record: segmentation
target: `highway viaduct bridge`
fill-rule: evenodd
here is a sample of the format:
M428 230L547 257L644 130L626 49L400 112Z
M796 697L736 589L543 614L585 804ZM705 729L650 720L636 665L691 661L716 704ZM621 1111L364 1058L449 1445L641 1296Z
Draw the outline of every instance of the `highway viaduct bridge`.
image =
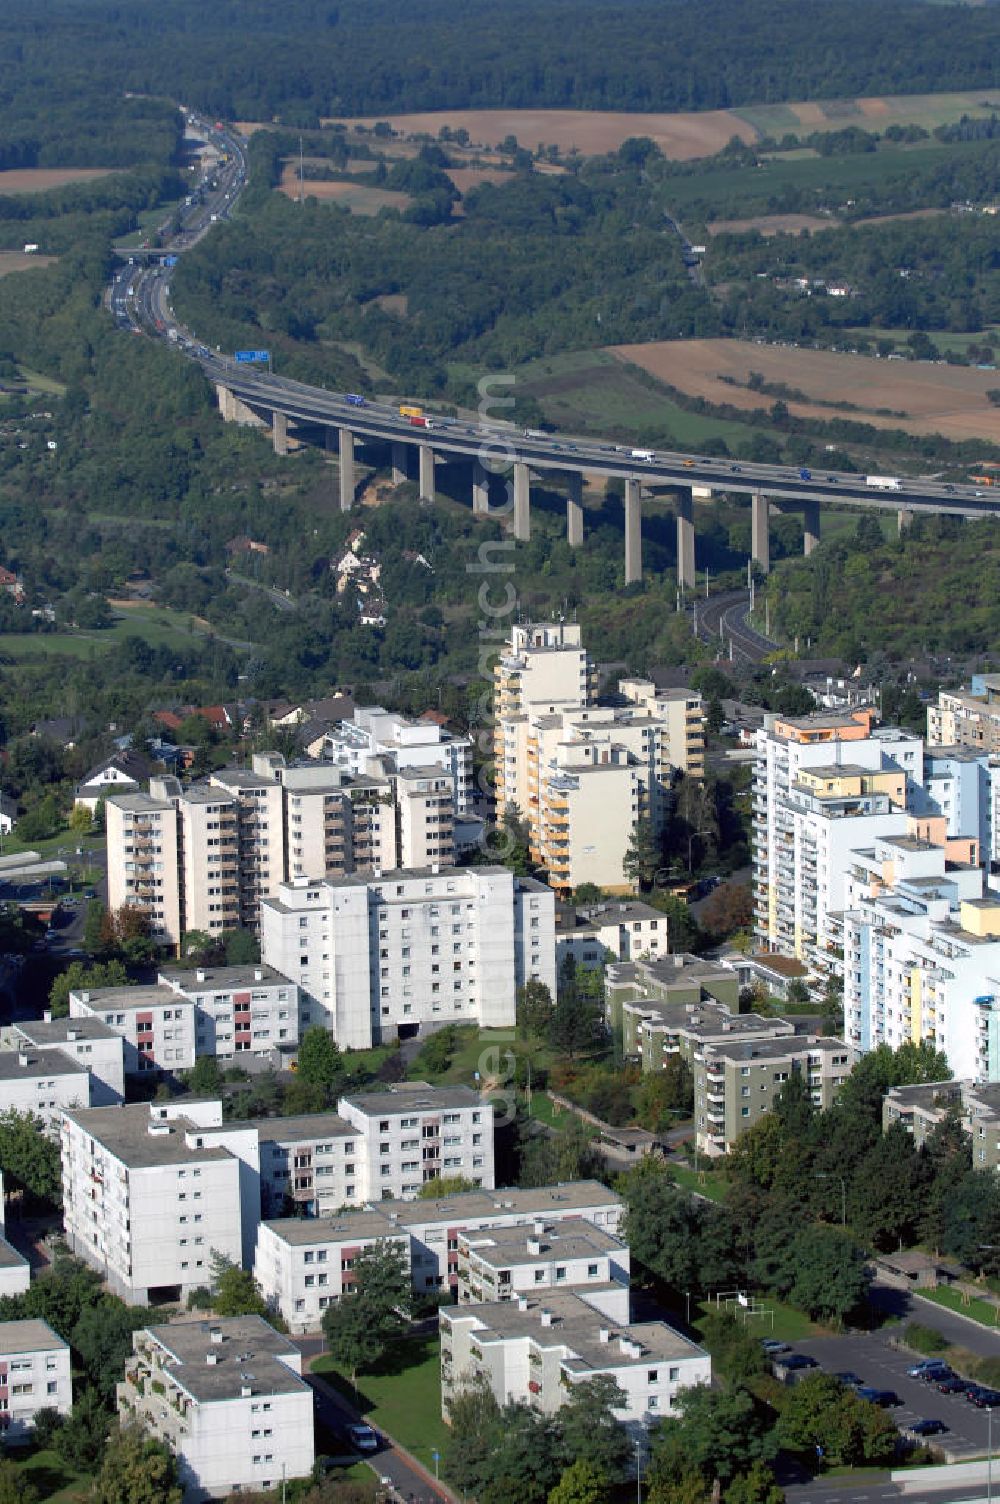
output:
M408 449L417 448L420 497L432 501L435 493L435 463L446 459L470 463L473 515L512 515L513 535L521 541L531 538L531 480L541 474L560 476L566 489L567 542L576 547L584 541L583 476L618 478L624 486L625 584L642 579L641 507L644 495L672 495L676 511L678 584L687 589L695 586L694 493L727 492L751 496L753 559L763 572L769 571L769 519L772 509L802 512L804 551L807 556L819 541L823 504L895 510L901 529L919 512L974 516L1000 513L1000 497L971 485L950 485L932 480L886 477L876 486L851 473L804 470L617 446L578 436L526 432L508 424L427 415L415 424L396 407L340 395L265 373L250 371L205 351L198 358L215 386L223 419L269 426L276 454L286 454L293 425L307 438L321 431L326 449L339 455L339 504L345 511L353 504L356 487L355 458L358 443L375 442L389 446L394 480L406 479ZM509 475L505 507L490 506L490 476Z

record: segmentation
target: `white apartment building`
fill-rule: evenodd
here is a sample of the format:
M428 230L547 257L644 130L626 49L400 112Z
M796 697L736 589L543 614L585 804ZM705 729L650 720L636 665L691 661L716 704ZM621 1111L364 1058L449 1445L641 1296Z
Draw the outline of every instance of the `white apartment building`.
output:
M247 966L225 966L190 969L164 968L157 977L159 986L167 988L194 1007L194 1056L210 1055L221 1062L239 1059L244 1066L252 1061L274 1064L282 1055L296 1048L299 1038L299 992L296 984L270 966L256 964Z
M434 1088L423 1082L406 1082L384 1091L340 1098L337 1113L361 1135L359 1150L364 1163L368 1199L404 1199L418 1195L423 1185L432 1180L462 1178L477 1187L491 1188L494 1184L493 1104L465 1086Z
M70 1020L97 1020L121 1036L124 1048L124 1072L126 1076L143 1076L159 1071L167 1073L192 1069L196 1056L195 1004L192 999L159 982L155 985L100 988L69 993Z
M457 1291L459 1278L459 1238L464 1234L484 1234L507 1228L529 1229L540 1219L550 1230L567 1218L577 1225L581 1220L613 1237L624 1213L622 1198L596 1180L523 1190L469 1191L430 1200L383 1201L316 1220L294 1217L260 1223L253 1273L267 1300L297 1334L318 1329L324 1309L349 1285L355 1257L361 1249L388 1238L406 1250L414 1290L420 1293L447 1286ZM621 1267L624 1255L616 1254L616 1266Z
M84 1105L97 1106L111 1105L124 1098L124 1044L120 1033L97 1018L70 1017L54 1019L47 1012L43 1019L16 1021L3 1031L3 1046L40 1057L51 1051L76 1061L90 1076L89 1101Z
M17 1049L0 1051L0 1110L35 1114L52 1133L58 1131L61 1112L66 1108L90 1106L92 1078L83 1064L58 1049L37 1050L23 1046Z
M753 792L755 934L761 948L799 958L821 979L835 963L840 933L830 929L830 917L844 908L844 885L850 850L881 834L905 834L907 827L906 813L912 794L923 778L923 742L916 736L894 728L873 728L870 708L848 713L822 713L796 718L769 717L758 735Z
M106 843L108 866L108 903L114 910L125 904L142 908L149 913L152 937L161 943L179 946L182 928L195 928L183 922L179 873L180 845L177 812L172 799L142 792L109 796L105 805Z
M600 1291L590 1292L591 1300L572 1292L550 1291L505 1302L442 1308L439 1317L441 1333L442 1414L447 1419L451 1397L475 1376L483 1376L500 1406L512 1400L528 1403L548 1415L559 1411L574 1386L603 1375L615 1380L625 1394L625 1403L615 1414L633 1433L681 1411L685 1387L711 1383L710 1354L659 1320L628 1325L597 1308Z
M175 1453L187 1502L221 1497L234 1493L283 1489L284 1482L309 1476L314 1465L313 1392L302 1376L302 1355L289 1341L256 1315L203 1321L182 1320L138 1330L133 1337L134 1352L117 1391L118 1414L123 1424L137 1423Z
M458 1296L460 1304L480 1304L514 1300L533 1294L540 1297L550 1290L570 1290L583 1295L613 1320L628 1323L630 1316L630 1248L609 1232L577 1216L552 1223L537 1218L530 1226L493 1228L487 1231L461 1232L458 1237Z
M415 1034L423 1026L459 1022L476 1022L482 1027L507 1027L515 1022L517 985L533 976L555 990L554 898L545 885L517 879L501 867L402 870L366 879L359 876L323 882L300 879L282 885L277 897L261 904L262 954L266 962L294 980L301 987L300 1028L323 1024L343 1047L367 1048L385 1039Z
M571 958L579 970L596 970L608 961L628 962L642 958L654 960L669 953L668 920L664 913L641 901L619 903L607 902L580 907L564 904L557 906L555 934L556 973L560 975L567 958Z
M404 774L414 770L434 770L444 773L450 782L455 813L464 814L469 810L472 794L472 761L471 738L453 735L434 721L409 718L377 706L364 707L358 706L351 720L344 720L326 735L321 756L354 775L362 775L377 771L376 763L389 772Z
M8 1446L29 1441L36 1413L43 1409L55 1409L60 1415L68 1416L72 1408L72 1383L69 1345L58 1336L44 1320L30 1319L0 1323L0 1434Z
M631 891L622 866L636 821L648 820L656 832L662 829L668 808L670 784L678 770L700 777L704 770L704 729L700 695L681 691L657 692L653 684L642 680L621 680L618 705L594 705L595 679L575 624L515 626L508 649L496 665L494 701L498 815L515 808L527 824L532 857L547 869L552 886L564 891L590 881L610 891Z
M295 1214L311 1217L330 1217L345 1206L362 1204L369 1193L364 1144L355 1127L338 1114L325 1113L260 1121L261 1199L263 1216L276 1218Z
M13 1246L5 1236L5 1196L2 1170L0 1173L0 1297L14 1296L26 1292L30 1286L30 1267L28 1262Z
M63 1112L62 1122L62 1171L65 1237L70 1249L100 1272L112 1290L130 1304L146 1304L158 1299L183 1301L191 1291L210 1282L212 1254L216 1251L239 1264L251 1257L259 1211L259 1171L253 1170L258 1154L256 1130L222 1127L221 1103L190 1101L175 1104L153 1103Z
M912 838L877 841L870 850L854 852L843 921L845 1030L849 1044L858 1054L885 1042L894 1048L906 1041L927 1041L946 1054L954 1075L978 1082L1000 1081L1000 895L985 889L980 868L947 860L945 848Z

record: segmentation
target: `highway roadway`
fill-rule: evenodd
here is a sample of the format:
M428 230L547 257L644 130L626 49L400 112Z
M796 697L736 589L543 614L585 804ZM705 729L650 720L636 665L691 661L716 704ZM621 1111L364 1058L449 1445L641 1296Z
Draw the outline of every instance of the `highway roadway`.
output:
M750 595L748 591L722 593L694 603L693 628L698 639L724 653L727 645L731 660L741 664L757 664L781 646L748 625L747 618L750 608Z
M828 503L873 508L976 516L1000 512L1000 493L975 484L952 484L934 478L884 477L881 486L868 486L865 476L819 468L796 468L602 442L590 436L524 430L507 423L475 423L428 413L426 424L415 426L395 405L328 391L238 363L218 351L213 351L177 322L170 307L168 266L138 266L138 257L156 254L141 251L115 275L110 294L111 311L121 326L167 339L200 364L211 381L226 388L267 419L276 411L305 427L343 427L359 437L427 444L436 452L496 463L497 470L518 459L536 470L585 473L638 480L647 488L678 487L764 496L792 507ZM181 255L231 213L248 178L244 145L233 131L189 118L192 127L219 151L220 162L208 168L191 204L180 209L178 232L163 241L162 254Z

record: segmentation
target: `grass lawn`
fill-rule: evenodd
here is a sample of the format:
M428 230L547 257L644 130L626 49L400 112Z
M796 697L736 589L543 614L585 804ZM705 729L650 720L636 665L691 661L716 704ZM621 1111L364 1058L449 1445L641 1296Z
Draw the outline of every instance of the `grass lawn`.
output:
M934 344L945 354L952 352L965 353L970 345L991 344L995 346L1000 338L1000 328L990 326L980 332L956 332L932 330L927 332ZM866 338L872 341L886 340L905 346L913 330L858 326L845 331L856 338Z
M994 1328L1000 1327L1000 1306L974 1296L968 1303L963 1303L963 1298L960 1292L948 1288L941 1287L934 1289L927 1289L920 1292L920 1296L958 1314L969 1317L983 1325Z
M717 1202L721 1202L725 1196L726 1183L718 1176L700 1169L696 1172L690 1168L671 1163L668 1167L671 1176L679 1186Z
M759 1304L769 1313L773 1313L773 1328L770 1314L749 1318L746 1323L747 1330L758 1335L763 1339L772 1338L793 1343L811 1337L826 1335L826 1329L814 1322L798 1309L765 1296L759 1296ZM705 1301L698 1304L698 1311L701 1315L714 1314L717 1309L713 1301ZM697 1316L694 1323L697 1328L698 1320ZM738 1310L737 1306L729 1309Z
M53 836L39 841L21 840L16 834L5 835L0 842L0 855L6 856L28 851L37 852L44 861L61 858L75 866L79 862L86 865L87 853L103 850L105 842L104 834L81 835L66 828ZM83 857L76 859L77 847L83 851Z
M61 631L50 633L0 634L0 656L19 662L38 660L58 656L66 656L86 660L114 649L128 636L139 636L153 646L189 647L192 641L204 638L204 630L193 625L190 614L156 606L141 606L116 611L113 625L106 629L86 631Z
M26 1458L18 1470L32 1482L38 1493L41 1504L74 1504L85 1498L93 1482L92 1476L76 1472L59 1458L53 1450L41 1450ZM16 1452L12 1455L17 1460Z
M64 396L67 388L64 383L36 372L20 364L19 369L21 377L28 385L32 391L51 395Z
M324 1375L332 1385L360 1410L370 1423L389 1434L433 1473L434 1465L431 1453L436 1449L442 1456L442 1473L445 1469L450 1433L440 1414L439 1340L435 1337L411 1339L387 1355L377 1372L358 1376L359 1397L355 1395L349 1376L339 1371L329 1355L320 1356L312 1363L312 1371Z

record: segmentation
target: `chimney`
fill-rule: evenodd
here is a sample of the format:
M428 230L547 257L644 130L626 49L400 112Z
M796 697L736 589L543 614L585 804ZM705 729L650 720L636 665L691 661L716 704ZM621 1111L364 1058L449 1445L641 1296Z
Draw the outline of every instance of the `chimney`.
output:
M83 991L80 995L82 1003L89 1004L90 1000L90 991Z
M81 1032L78 1028L70 1027L67 1031L67 1039L70 1041L78 1041L82 1036Z
M545 1232L545 1224L541 1219L536 1219L533 1223L533 1233L536 1238L541 1238Z
M18 1065L22 1068L27 1068L31 1062L31 1058L23 1048L18 1051Z
M261 983L264 979L264 975L263 970L259 969L255 969L254 974L254 980Z
M206 981L207 977L206 971L200 968L196 970L196 980L202 983Z
M610 1329L602 1326L599 1330L599 1341L603 1344L610 1344L611 1334Z
M219 1355L214 1352L208 1352L206 1355L206 1364L213 1367L219 1363Z
M527 1252L531 1255L536 1257L540 1255L542 1251L542 1246L539 1240L530 1237L527 1241Z
M541 1325L547 1328L551 1327L553 1323L553 1317L551 1311L544 1309L541 1312Z
M528 1300L522 1296L518 1296L517 1305L519 1311L524 1312L528 1311Z
M210 1339L213 1344L221 1344L223 1341L223 1335L221 1327L212 1327L210 1330Z
M242 1384L240 1391L241 1397L250 1397L253 1392L252 1387L248 1384Z
M52 1021L52 1014L51 1009L45 1009L43 1012L42 1018L44 1022L49 1023Z

